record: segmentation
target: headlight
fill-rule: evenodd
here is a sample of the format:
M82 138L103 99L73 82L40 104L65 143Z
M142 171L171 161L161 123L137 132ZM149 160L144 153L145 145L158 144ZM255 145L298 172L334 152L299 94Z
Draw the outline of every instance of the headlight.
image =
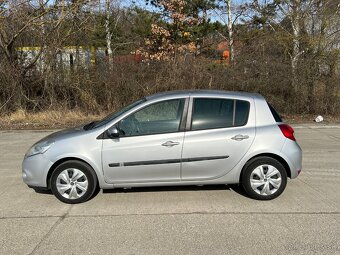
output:
M31 147L27 152L25 155L25 158L38 154L42 154L46 152L54 143L56 141L52 140L47 140L45 141L39 142Z

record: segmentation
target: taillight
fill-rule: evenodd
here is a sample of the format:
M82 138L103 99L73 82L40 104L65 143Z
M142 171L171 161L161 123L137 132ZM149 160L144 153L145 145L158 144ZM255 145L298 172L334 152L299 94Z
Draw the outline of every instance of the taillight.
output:
M280 124L278 125L281 131L285 137L294 141L296 141L295 137L294 136L294 131L292 127L286 124Z

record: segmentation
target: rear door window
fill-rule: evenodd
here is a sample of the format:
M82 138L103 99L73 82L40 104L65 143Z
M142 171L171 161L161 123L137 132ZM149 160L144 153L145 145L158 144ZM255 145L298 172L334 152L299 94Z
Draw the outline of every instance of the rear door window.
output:
M247 124L248 118L250 105L248 101L229 99L200 98L195 98L194 101L192 115L191 130L201 130L208 129L225 128L237 126L242 126Z
M233 116L234 100L224 99L215 99L199 98L195 98L194 103L192 117L192 130L196 130L209 129L230 127L233 126Z

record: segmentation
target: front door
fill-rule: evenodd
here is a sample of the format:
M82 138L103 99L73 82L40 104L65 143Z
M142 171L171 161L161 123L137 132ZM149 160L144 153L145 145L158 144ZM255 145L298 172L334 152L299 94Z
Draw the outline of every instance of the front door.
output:
M181 155L184 136L184 132L181 128L185 99L172 99L151 104L128 116L115 125L120 130L120 137L115 139L104 139L103 144L102 155L103 169L106 182L111 183L139 183L169 181L176 181L180 180Z

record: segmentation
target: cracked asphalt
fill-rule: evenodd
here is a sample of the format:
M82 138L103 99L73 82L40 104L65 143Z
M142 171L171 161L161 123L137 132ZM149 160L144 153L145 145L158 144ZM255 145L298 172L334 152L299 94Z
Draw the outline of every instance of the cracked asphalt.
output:
M127 190L119 189L100 193L93 199L83 204L71 205L61 203L51 194L36 193L21 181L21 161L26 150L36 141L52 131L0 131L0 254L340 254L340 126L295 125L296 136L304 152L302 173L296 180L289 180L285 192L277 199L270 201L256 201L247 197L235 185L229 186L222 185L198 187L141 188Z

